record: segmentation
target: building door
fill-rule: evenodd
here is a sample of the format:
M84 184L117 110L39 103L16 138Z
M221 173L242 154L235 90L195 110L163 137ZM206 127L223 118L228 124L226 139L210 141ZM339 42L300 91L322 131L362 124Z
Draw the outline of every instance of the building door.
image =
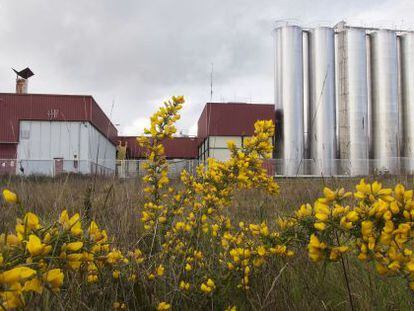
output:
M55 176L61 174L63 171L63 158L54 158L54 174Z

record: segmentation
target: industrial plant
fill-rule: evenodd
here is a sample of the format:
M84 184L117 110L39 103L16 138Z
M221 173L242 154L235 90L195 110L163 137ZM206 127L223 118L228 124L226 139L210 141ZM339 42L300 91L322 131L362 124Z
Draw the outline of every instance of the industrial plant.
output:
M252 136L256 119L274 120L277 131L272 142L274 147L273 158L265 163L269 174L284 176L361 176L371 174L414 174L414 63L414 32L406 30L354 27L341 22L331 27L323 26L310 28L286 22L277 22L274 31L274 103L264 104L238 103L206 103L198 122L198 132L196 137L183 136L164 141L166 157L180 169L194 166L210 157L225 161L230 155L226 142L232 140L238 146L242 146L246 138ZM91 96L30 94L28 90L28 79L35 74L28 68L16 72L16 93L0 93L0 174L39 174L54 175L64 172L110 174L117 174L122 177L132 176L141 170L146 154L136 143L136 136L119 136L116 128Z
M414 127L412 123L414 112L414 35L413 31L355 27L351 27L340 21L335 27L305 28L287 23L281 23L274 29L275 69L275 102L280 134L280 139L276 139L277 157L283 160L281 171L282 175L342 175L355 176L373 173L412 173L414 168Z

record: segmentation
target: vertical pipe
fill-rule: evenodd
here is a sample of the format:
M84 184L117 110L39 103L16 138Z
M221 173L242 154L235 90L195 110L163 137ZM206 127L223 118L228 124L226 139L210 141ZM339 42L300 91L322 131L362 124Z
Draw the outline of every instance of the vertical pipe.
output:
M335 132L336 138L335 153L335 157L340 158L339 129L339 114L340 84L339 86L340 80L340 74L339 65L341 60L339 56L341 52L339 43L340 37L339 33L335 33L334 38L334 45L335 73L335 109L336 113L335 118ZM343 175L343 167L342 163L338 163L337 168Z
M276 158L281 159L283 158L283 130L282 107L282 89L281 85L282 81L282 45L281 28L276 28L273 33L274 37L274 87L275 95L274 93L275 111L275 122L276 120L275 129L275 154Z
M414 33L408 33L401 36L401 75L402 95L403 123L403 155L405 158L405 168L407 173L414 174Z
M303 98L304 130L304 154L303 159L309 159L309 147L310 149L309 142L310 121L309 100L309 36L308 32L303 32Z
M366 36L366 41L367 51L366 55L367 71L367 85L368 113L368 135L369 155L369 159L373 159L373 153L372 132L372 83L371 74L372 70L371 61L371 41L370 36L368 33Z
M403 119L402 95L402 78L401 71L402 73L401 62L401 40L400 36L397 36L397 80L398 92L397 90L398 98L398 143L397 147L398 157L401 157L403 153ZM399 163L400 165L403 163Z

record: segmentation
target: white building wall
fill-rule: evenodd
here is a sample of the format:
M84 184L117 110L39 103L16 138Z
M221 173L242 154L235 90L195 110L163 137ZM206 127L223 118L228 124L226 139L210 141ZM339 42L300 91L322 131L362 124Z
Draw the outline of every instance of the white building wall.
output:
M229 149L210 149L209 157L211 158L215 158L217 160L222 161L226 161L230 159L230 156L231 154Z
M229 141L233 141L237 147L241 147L242 143L242 137L240 136L210 136L209 139L209 147L212 148L227 148L227 144Z
M89 131L89 158L91 162L96 163L101 167L109 168L110 169L115 170L116 162L116 147L103 135L92 126L90 126Z
M220 161L227 161L230 157L230 151L227 146L227 143L230 141L234 142L239 149L242 145L242 136L209 136L203 143L199 148L199 160L204 161L209 157L214 158Z
M20 121L20 137L17 149L18 167L19 173L29 174L36 173L41 174L54 175L56 169L54 159L59 158L63 159L63 171L79 172L83 173L102 172L104 167L114 171L115 167L116 147L88 122L37 121ZM102 167L100 171L96 169L96 161Z
M199 161L205 161L209 157L214 158L220 161L225 161L229 159L231 155L230 151L227 146L228 141L233 141L238 149L244 145L244 141L249 138L246 136L210 136L199 146ZM268 141L273 145L273 140L271 137Z

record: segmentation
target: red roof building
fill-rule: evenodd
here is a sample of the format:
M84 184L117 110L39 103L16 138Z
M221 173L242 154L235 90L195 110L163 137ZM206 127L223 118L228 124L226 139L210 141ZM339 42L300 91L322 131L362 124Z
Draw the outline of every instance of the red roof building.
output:
M198 137L203 138L210 136L251 136L254 132L254 123L258 120L271 120L275 123L275 106L272 104L257 104L235 103L207 103L204 108L198 122Z
M0 93L0 159L16 158L17 145L19 142L19 122L23 120L30 121L86 121L91 123L101 134L107 138L114 144L118 131L96 102L92 96L74 95L29 94L4 93Z
M0 162L0 171L10 172L20 168L21 172L54 174L58 171L95 172L99 167L115 169L116 145L125 146L126 159L144 159L147 153L138 144L135 136L117 136L117 130L96 102L92 96L0 93ZM228 159L227 141L232 140L239 146L243 145L246 137L254 135L254 123L258 120L275 120L274 104L219 103L207 103L198 121L198 137L176 137L162 141L167 159L194 159L205 160L208 156L223 160ZM52 168L48 161L52 163Z
M164 147L165 152L167 159L196 159L198 156L198 147L202 139L195 137L175 137L171 139L165 139L162 143ZM146 153L144 149L137 143L137 136L120 136L116 139L123 145L127 144L127 150L126 155L127 159L141 159L146 157Z
M16 169L20 172L26 174L36 174L55 175L56 173L70 171L82 173L105 172L111 172L115 170L115 162L117 129L101 109L92 96L71 95L33 94L0 93L0 173L9 172Z
M198 137L175 137L172 139L166 139L163 143L165 150L166 157L169 159L197 159L204 160L208 157L215 157L221 160L226 159L229 155L227 148L227 140L233 140L238 146L242 146L245 138L254 134L254 123L258 120L271 120L275 123L275 112L273 104L256 104L234 103L207 103L198 121ZM137 143L136 136L121 136L116 139L123 145L127 144L127 148L126 155L128 159L138 159L145 158L145 152Z

